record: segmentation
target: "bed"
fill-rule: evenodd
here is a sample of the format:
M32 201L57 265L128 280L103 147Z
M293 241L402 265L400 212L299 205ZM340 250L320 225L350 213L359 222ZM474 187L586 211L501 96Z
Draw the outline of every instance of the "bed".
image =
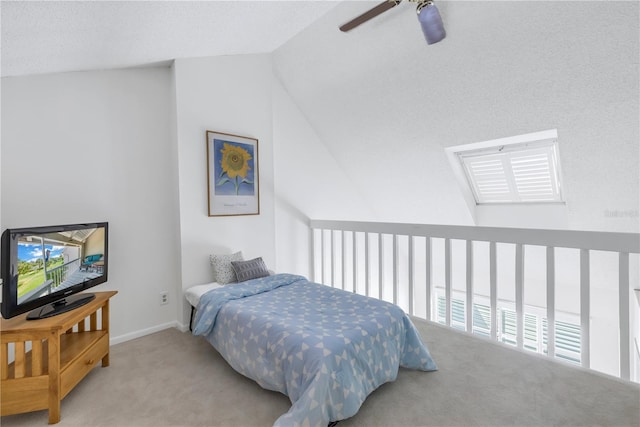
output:
M289 274L277 274L222 287L216 284L201 286L196 293L192 288L190 302L197 307L192 334L204 336L235 370L252 379L265 389L278 391L288 396L292 403L291 409L276 420L275 426L305 425L326 427L330 423L354 416L367 396L382 384L396 380L399 366L426 371L436 370L436 366L410 319L398 306L379 300L310 282L301 276Z

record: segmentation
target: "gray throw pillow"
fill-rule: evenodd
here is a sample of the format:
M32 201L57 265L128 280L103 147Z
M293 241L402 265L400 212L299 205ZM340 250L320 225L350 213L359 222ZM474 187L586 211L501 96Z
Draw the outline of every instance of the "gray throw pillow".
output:
M214 254L210 255L210 261L213 268L215 281L220 284L227 284L236 281L236 276L231 264L234 261L243 261L243 256L241 251L240 251L230 255L218 255Z
M261 257L259 257L254 259L246 261L235 261L231 262L232 267L235 272L236 277L238 282L242 282L247 280L269 276L270 273Z

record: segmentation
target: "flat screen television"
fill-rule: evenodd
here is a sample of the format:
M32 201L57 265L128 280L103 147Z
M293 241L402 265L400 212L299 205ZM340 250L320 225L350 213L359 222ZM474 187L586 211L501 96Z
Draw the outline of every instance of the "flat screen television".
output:
M27 319L31 320L49 317L69 311L91 301L96 295L80 292L106 282L108 274L108 222L9 229L4 230L1 238L0 275L3 281L1 311L3 317L7 319L28 311Z

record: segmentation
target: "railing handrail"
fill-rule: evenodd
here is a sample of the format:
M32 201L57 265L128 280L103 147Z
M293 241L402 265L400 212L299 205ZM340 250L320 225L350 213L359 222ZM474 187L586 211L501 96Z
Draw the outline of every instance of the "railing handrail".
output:
M630 253L640 253L640 233L539 229L525 229L519 228L446 225L394 223L329 220L318 220L312 219L309 226L313 229L328 229L361 232L442 238L476 241L481 241L557 247Z
M580 362L583 367L590 368L591 310L591 251L603 251L617 254L619 365L619 378L630 380L631 359L630 272L630 254L640 254L640 233L510 228L351 221L327 220L310 220L309 226L312 231L311 250L314 254L311 269L315 281L318 270L324 284L325 264L329 271L329 285L333 286L337 276L342 275L341 288L349 280L354 293L359 269L364 277L365 295L370 296L371 258L377 263L378 298L382 299L384 286L392 286L393 303L397 305L401 280L407 284L408 312L413 315L415 280L414 237L425 237L423 241L426 303L426 319L433 320L431 307L433 294L432 267L433 238L444 240L443 258L438 261L444 269L445 309L445 324L452 325L453 256L459 257L461 251L452 251L452 240L465 241L464 267L458 270L466 272L465 289L465 330L473 334L474 273L474 242L488 242L488 256L492 340L496 339L497 303L498 244L514 244L516 255L506 262L514 263L513 285L515 292L516 332L516 346L523 349L524 339L525 246L546 247L546 315L548 327L547 355L555 359L556 267L556 247L579 251L579 267L577 279L579 290L580 318ZM406 253L407 277L401 279L398 264L400 260L400 246L405 247ZM371 253L368 237L375 235L377 248ZM385 279L385 269L390 265L390 283ZM319 258L320 267L317 271L314 264ZM327 245L324 231L329 231ZM342 260L337 261L336 250ZM349 257L351 266L345 266ZM352 272L348 279L347 268ZM357 236L364 233L364 240ZM383 236L393 237L386 240Z
M52 273L58 270L68 266L80 260L80 258L77 258L73 260L58 266L52 269L48 269L47 272L48 273Z

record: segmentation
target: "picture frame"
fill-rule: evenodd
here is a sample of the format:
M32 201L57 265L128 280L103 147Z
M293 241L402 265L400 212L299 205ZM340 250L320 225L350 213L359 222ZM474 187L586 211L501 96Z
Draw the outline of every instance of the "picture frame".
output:
M260 211L259 194L258 139L242 136L207 130L206 134L207 158L208 216L259 215Z

